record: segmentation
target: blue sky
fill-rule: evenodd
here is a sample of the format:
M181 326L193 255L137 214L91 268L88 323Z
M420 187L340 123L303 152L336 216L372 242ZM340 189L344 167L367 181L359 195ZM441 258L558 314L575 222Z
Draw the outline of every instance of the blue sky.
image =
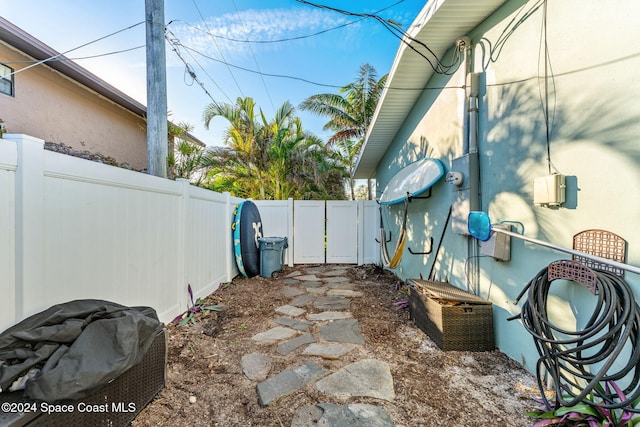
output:
M380 76L389 72L400 41L373 19L361 19L314 7L290 0L165 0L165 16L170 36L183 46L179 48L180 54L196 75L197 82L187 73L185 64L167 44L167 80L170 117L173 122L187 122L194 126L193 134L209 145L222 145L222 136L227 123L223 118L214 119L208 131L204 127L201 116L204 109L211 101L233 103L238 96L252 97L268 118L273 118L275 110L287 100L296 106L309 96L319 93L335 93L337 88L318 85L294 79L261 75L241 68L273 75L290 76L325 85L342 86L354 80L361 64L367 62L374 66ZM145 0L0 0L0 15L60 52L65 52L118 31L122 32L68 53L77 63L142 103L146 105L145 43L144 8ZM406 30L424 5L426 0L352 0L348 1L318 0L321 4L358 13L372 13L384 9L379 16L401 23ZM327 120L298 109L304 128L326 140L328 134L321 129ZM345 26L322 34L290 41L263 43L239 43L208 34L239 40L271 41L304 36L341 26ZM79 59L100 54L95 58ZM108 54L131 49L126 52Z

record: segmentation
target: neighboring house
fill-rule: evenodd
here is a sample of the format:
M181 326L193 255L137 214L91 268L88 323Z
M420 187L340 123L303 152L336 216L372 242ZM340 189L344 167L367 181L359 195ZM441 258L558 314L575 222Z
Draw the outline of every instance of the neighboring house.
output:
M94 75L6 20L0 17L0 117L4 120L7 131L14 134L27 134L55 144L63 144L79 151L87 151L111 157L119 163L125 163L138 170L147 169L146 121L146 107ZM58 58L20 72L36 61L42 61L54 57ZM205 145L190 135L190 140L200 145Z
M471 188L465 192L442 179L433 187L430 199L414 199L409 206L407 242L401 263L394 271L402 278L432 277L480 295L493 303L495 336L498 348L533 371L538 357L532 339L520 322L506 319L521 312L514 300L529 281L550 262L572 256L512 237L509 261L497 261L487 255L477 240L465 234L468 210L488 211L493 223L511 224L513 231L571 249L574 235L586 229L603 229L617 234L627 241L626 263L640 267L640 48L631 41L640 40L640 4L635 0L564 0L560 1L524 0L430 0L407 32L432 50L437 59L415 40L409 43L425 57L401 43L357 166L355 178L377 178L378 198L393 175L408 164L425 157L438 158L448 171L461 171ZM579 329L592 313L596 297L570 282L554 287L549 310L564 327ZM557 173L566 176L566 202L553 208L534 204L534 179ZM389 249L395 244L403 207L401 203L384 209L386 230L393 234ZM477 156L479 160L479 177L475 177L463 165ZM640 297L640 276L627 272L626 279ZM428 252L433 237L432 253L415 255L407 251ZM461 48L458 66L454 54Z

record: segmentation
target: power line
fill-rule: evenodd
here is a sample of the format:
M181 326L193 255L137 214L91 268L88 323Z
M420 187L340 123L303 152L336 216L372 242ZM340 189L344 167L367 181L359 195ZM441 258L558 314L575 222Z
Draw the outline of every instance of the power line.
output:
M34 67L56 59L62 57L68 53L90 45L108 38L125 31L129 30L138 26L146 22L147 21L142 21L122 29L109 34L89 42L83 44L79 46L61 53L59 53L53 56L36 62L24 68L15 71L9 74L5 77L10 77L14 75L27 70Z
M240 43L265 44L278 43L300 40L317 36L352 25L367 19L366 17L361 17L361 18L330 28L313 33L299 36L270 40L261 40L239 39L212 33L199 27L182 20L172 20L166 25L170 25L174 22L181 22L185 25L193 29L204 33L210 36L224 40ZM391 8L406 0L401 0L377 11L373 13L376 14Z
M277 112L270 93L268 89L259 65L251 43L249 44L250 51L256 65L257 70L260 72L260 76L263 86L265 89L268 98L271 104L274 113ZM235 0L232 0L233 4L236 14L246 36L248 34L239 13Z
M408 47L427 61L434 72L438 74L451 75L457 70L462 60L460 53L456 50L450 64L445 64L440 61L434 51L421 41L410 36L407 32L402 29L400 24L390 19L386 19L376 14L350 12L349 11L311 2L306 0L296 0L297 2L318 8L328 10L348 16L355 16L372 19L382 24L384 28ZM422 47L433 57L433 61L423 53L416 48L413 44L414 43Z
M196 0L192 0L193 3L202 21L207 28L208 31L211 32L209 28L208 24L201 12L197 4ZM230 67L227 67L228 70L238 89L240 94L244 97L244 95L241 88L232 72ZM225 59L221 49L219 47L214 37L213 39L214 45L225 62L226 62L226 59Z

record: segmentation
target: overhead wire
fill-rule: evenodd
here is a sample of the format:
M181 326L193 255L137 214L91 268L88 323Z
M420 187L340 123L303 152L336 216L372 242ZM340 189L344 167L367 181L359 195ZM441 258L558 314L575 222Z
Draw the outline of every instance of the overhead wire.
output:
M137 23L103 36L96 39L73 48L44 59L36 61L36 62L28 66L12 72L5 76L7 78L32 68L50 61L56 60L59 58L64 57L66 54L90 45L98 42L118 34L136 27L146 22L144 20Z
M437 54L425 43L411 36L407 32L402 29L400 24L390 19L386 19L376 14L362 13L358 13L336 8L321 4L314 3L307 0L296 0L297 2L318 8L328 10L348 16L355 16L372 19L382 24L384 28L397 38L410 49L426 60L434 72L438 74L451 75L457 70L462 62L462 55L456 50L449 64L445 64L439 59ZM418 49L414 44L423 48L434 58L430 58Z
M265 81L264 76L260 73L259 75L268 98L272 107L274 113L277 111L272 98ZM238 8L237 8L235 0L232 0L233 5L236 12L236 15L239 21L246 36L248 34L239 12ZM249 43L249 48L255 64L258 71L261 72L259 64L251 43Z
M265 44L278 43L300 40L317 36L361 22L368 18L362 17L361 18L336 26L313 33L304 35L279 39L263 40L239 39L222 35L212 33L197 26L182 20L173 20L168 25L174 22L181 22L185 25L193 29L207 34L213 37L229 41L240 43ZM406 0L401 0L384 8L378 10L373 13L376 14L391 8Z
M199 79L190 65L182 56L178 48L179 44L175 41L178 39L173 39L169 37L169 34L174 36L171 31L166 30L165 38L172 47L173 51L177 56L185 65L185 74L187 74L191 77L193 81L197 82L210 99L215 102L214 98L209 92L204 85Z
M208 24L201 12L197 4L196 0L192 0L193 3L203 23L211 33L211 31ZM230 67L227 64L227 68L232 78L235 83L238 90L242 97L245 97L242 90ZM220 55L223 59L226 65L226 60L222 51L219 47L217 42L214 37L213 40L214 44Z

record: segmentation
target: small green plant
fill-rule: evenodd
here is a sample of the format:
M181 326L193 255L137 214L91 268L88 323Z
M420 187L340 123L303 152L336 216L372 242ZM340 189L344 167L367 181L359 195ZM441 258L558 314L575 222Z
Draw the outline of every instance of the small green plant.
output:
M177 323L180 327L185 325L189 323L196 323L196 314L211 311L219 311L222 309L216 305L212 305L206 306L201 298L199 298L194 301L193 292L189 283L188 285L188 290L190 305L186 311L172 320L172 323Z
M3 134L7 132L5 125L5 122L0 117L0 139L3 138Z
M592 391L587 398L588 403L583 401L573 406L561 406L548 408L543 399L536 399L537 402L543 404L541 408L527 412L527 415L539 419L532 427L556 426L573 427L632 427L640 423L640 418L633 418L637 413L635 408L639 402L640 398L623 407L612 409L605 406L615 406L616 400L624 403L627 399L622 391L614 381L608 381L604 386L597 384L596 389L600 396L615 396L615 398L608 398L606 402L601 398L596 398ZM615 394L610 391L615 390Z

